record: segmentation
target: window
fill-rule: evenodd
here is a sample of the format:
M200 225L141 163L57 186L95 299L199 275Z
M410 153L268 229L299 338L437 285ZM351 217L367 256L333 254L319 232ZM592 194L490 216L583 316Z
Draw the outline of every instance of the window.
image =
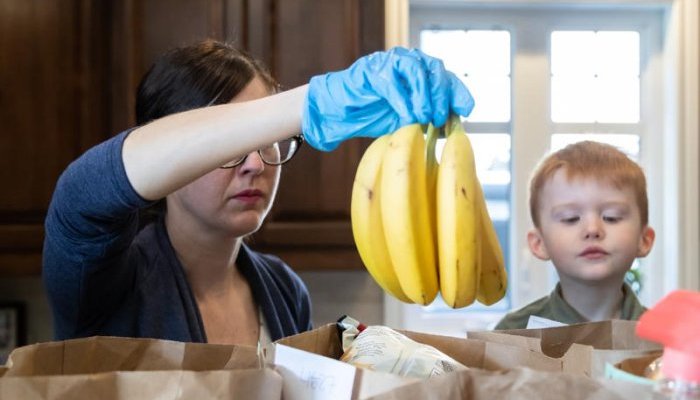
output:
M425 1L412 1L410 9L410 45L443 59L447 68L463 79L476 99L475 111L463 122L474 146L479 178L506 257L509 273L509 289L505 299L489 308L476 304L454 311L438 301L426 307L402 304L387 297L386 324L406 329L463 335L465 330L487 328L508 310L522 306L550 292L557 281L553 268L531 257L524 237L531 225L527 205L527 185L530 173L542 156L569 143L587 139L603 141L618 146L646 169L651 204L662 201L661 173L650 173L663 157L660 144L661 118L653 111L661 109L662 75L658 60L661 55L663 7L576 7L574 12L565 6L485 6L469 2L433 3ZM653 286L654 276L662 262L663 235L657 235L655 250L637 265L648 283L641 294L642 300L660 297L660 286ZM652 212L650 224L659 230L663 216Z
M639 95L640 91L639 71L640 67L640 54L639 31L572 31L556 30L551 33L550 63L551 67L551 118L553 122L610 123L639 123L640 109Z

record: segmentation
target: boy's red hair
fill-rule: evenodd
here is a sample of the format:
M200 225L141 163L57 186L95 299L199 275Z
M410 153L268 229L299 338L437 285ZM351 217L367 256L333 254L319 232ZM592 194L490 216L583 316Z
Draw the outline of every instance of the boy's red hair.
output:
M640 166L629 158L622 152L613 146L595 141L581 141L567 146L543 159L535 170L530 182L530 197L529 206L532 220L535 226L539 228L539 214L540 194L545 183L552 178L557 171L563 168L566 172L567 179L571 180L575 178L592 178L607 182L618 188L631 188L634 192L641 218L642 226L646 226L648 222L648 202L645 176Z

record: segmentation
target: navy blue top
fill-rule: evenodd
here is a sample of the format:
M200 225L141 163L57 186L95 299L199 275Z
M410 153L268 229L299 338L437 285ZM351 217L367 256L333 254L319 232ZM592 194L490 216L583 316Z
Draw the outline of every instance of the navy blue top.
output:
M43 277L54 316L55 339L59 340L98 335L153 338L192 342L206 342L207 338L197 304L181 264L175 254L162 219L139 230L139 210L151 204L136 193L127 178L121 156L123 142L129 130L89 150L69 166L58 180L45 223L46 234L43 253ZM279 258L253 251L244 244L241 248L236 262L242 274L248 281L254 298L262 313L272 341L311 329L310 301L307 289L299 277Z

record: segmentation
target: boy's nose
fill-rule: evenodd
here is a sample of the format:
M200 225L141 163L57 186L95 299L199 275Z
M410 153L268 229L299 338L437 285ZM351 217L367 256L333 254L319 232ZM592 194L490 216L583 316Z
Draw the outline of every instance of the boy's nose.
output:
M600 232L596 231L587 231L585 238L588 239L599 239L601 236Z
M585 226L585 239L601 239L604 234L603 230L602 225L599 220L595 219L590 219Z

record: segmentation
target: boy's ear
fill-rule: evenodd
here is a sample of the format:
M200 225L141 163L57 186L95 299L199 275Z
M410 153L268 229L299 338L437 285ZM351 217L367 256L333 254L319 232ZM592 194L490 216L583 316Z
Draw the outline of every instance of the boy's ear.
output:
M546 261L550 259L540 231L535 228L528 231L527 236L528 245L531 252L534 256L541 260Z
M648 226L645 226L642 231L639 242L638 248L638 252L637 257L644 257L648 255L652 248L653 244L655 240L655 233L654 229Z

